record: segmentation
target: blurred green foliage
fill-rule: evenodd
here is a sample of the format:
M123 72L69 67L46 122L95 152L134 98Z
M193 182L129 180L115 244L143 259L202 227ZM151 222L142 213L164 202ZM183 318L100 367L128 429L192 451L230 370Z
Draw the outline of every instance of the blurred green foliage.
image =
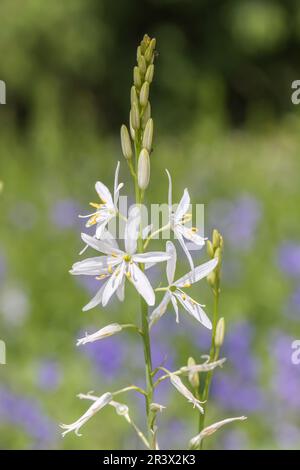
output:
M3 259L0 271L0 336L7 344L7 366L1 366L0 399L2 386L18 399L32 400L55 426L44 443L30 434L38 418L26 417L20 412L10 420L0 411L0 448L17 448L45 446L56 448L118 448L138 445L125 423L108 408L83 429L83 437L67 436L63 441L56 426L60 421L73 422L87 406L74 396L92 389L100 393L144 378L139 364L140 347L131 336L123 338L128 356L125 370L109 379L102 376L85 353L75 347L75 337L91 325L100 328L112 319L126 322L135 320L136 296L130 288L125 306L116 303L107 311L98 308L84 315L80 309L92 294L67 273L81 247L76 219L67 224L57 222L57 203L74 200L82 212L95 197L93 185L98 178L111 188L116 161L122 158L118 138L119 126L128 120L129 92L136 45L145 31L157 38L159 52L151 100L155 122L155 146L152 161L152 180L149 190L149 202L166 202L167 190L164 168L168 167L173 175L176 198L188 186L194 201L206 203L206 227L219 222L209 216L220 200L233 201L243 195L249 195L259 202L261 217L251 246L240 250L239 239L225 245L225 260L229 267L225 273L221 304L228 331L235 322L250 321L254 330L252 352L260 364L258 384L271 402L273 398L271 387L274 364L270 344L272 332L279 328L295 339L299 333L299 321L284 315L288 297L297 286L298 280L292 281L277 268L277 250L284 240L299 240L299 156L300 146L298 109L290 102L291 82L299 78L300 6L298 1L234 0L155 0L123 2L84 0L42 2L38 0L1 0L0 77L7 84L7 104L0 107L0 178L4 185L0 203L0 253ZM279 448L285 445L276 435L282 419L298 429L299 423L292 413L288 415L283 403L283 417L271 421L272 407L253 412L243 427L246 448ZM178 367L191 355L200 358L208 349L189 340L196 326L184 319L172 336L161 337ZM174 427L174 445L184 448L196 429L195 413L174 391L169 408L161 419L162 431L177 417L186 417L187 429ZM38 379L41 360L52 360L59 365L61 376L55 389L41 387ZM210 405L208 421L221 419L231 413L216 401L215 406ZM205 282L199 289L207 310L211 312L210 294ZM121 180L129 187L127 168L123 161ZM123 398L138 412L137 400L131 396ZM211 440L211 446L224 446L217 436Z

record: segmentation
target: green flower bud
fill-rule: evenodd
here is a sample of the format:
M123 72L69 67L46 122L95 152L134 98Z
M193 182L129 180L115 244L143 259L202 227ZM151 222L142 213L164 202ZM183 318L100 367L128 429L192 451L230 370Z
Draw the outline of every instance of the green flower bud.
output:
M193 388L198 389L199 387L199 373L197 372L189 372L188 379ZM195 358L189 357L187 364L188 367L194 366L196 363L194 359Z
M216 275L215 271L213 271L207 276L207 280L210 286L213 287L215 286L216 282Z
M132 140L135 140L135 130L133 129L132 122L132 113L130 110L129 117L129 123L130 133Z
M144 129L146 125L151 116L151 106L149 100L146 106L142 115L142 126Z
M150 160L148 151L146 149L142 149L142 150L139 156L138 165L138 184L140 189L145 190L148 186L150 178Z
M154 119L150 118L147 123L144 131L142 143L144 148L146 148L149 153L150 153L152 148L153 132L153 120Z
M130 159L132 156L132 148L129 133L127 128L124 124L123 126L122 124L120 133L121 139L121 145L123 154L126 159Z
M141 89L140 94L140 103L142 107L145 107L147 105L149 94L149 83L146 81L145 81Z
M138 103L138 98L136 88L137 87L133 86L131 88L131 96L130 94L131 100L131 105L133 105L133 103Z
M136 65L133 70L133 78L134 84L139 90L140 86L141 88L142 82L140 71L138 67Z
M151 41L149 36L146 34L145 34L142 41L141 42L141 52L144 54L147 48Z
M139 111L138 107L136 103L133 103L131 110L131 120L132 126L134 130L138 130L140 126L140 118Z
M214 249L212 244L210 240L207 240L206 246L208 255L212 258L214 258Z
M225 329L225 321L224 317L221 317L218 322L216 327L215 340L215 346L217 347L221 347L224 341Z
M138 46L137 51L137 56L136 54L137 63L139 59L142 55L142 53L141 46Z
M219 259L218 260L218 265L216 266L220 266L222 259L222 253L220 247L219 247L215 250L214 257L215 258Z
M144 75L146 71L147 65L146 66L146 61L144 56L140 56L138 60L138 67L140 71L141 74Z
M219 246L220 240L220 235L218 231L219 230L214 229L213 231L212 238L213 247L216 248Z
M152 82L154 73L154 65L152 64L150 64L147 69L145 76L145 80L150 83Z

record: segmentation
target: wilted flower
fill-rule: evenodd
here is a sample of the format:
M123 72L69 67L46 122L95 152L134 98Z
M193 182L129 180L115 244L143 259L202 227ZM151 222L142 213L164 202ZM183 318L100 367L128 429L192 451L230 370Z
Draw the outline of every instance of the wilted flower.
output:
M113 335L121 331L122 330L122 326L116 323L115 323L108 325L94 333L89 335L86 333L85 337L82 338L77 340L77 346L96 341Z
M247 419L247 417L243 416L238 417L225 419L219 422L217 422L203 429L200 433L190 440L189 447L192 448L197 448L200 444L202 440L203 439L209 436L215 432L220 428L225 425L234 421L238 421L238 420L242 421Z
M183 383L179 377L173 374L169 374L169 377L172 384L188 401L189 402L193 404L193 406L198 408L198 410L202 413L204 412L203 408L200 404L201 402L197 399L194 396Z

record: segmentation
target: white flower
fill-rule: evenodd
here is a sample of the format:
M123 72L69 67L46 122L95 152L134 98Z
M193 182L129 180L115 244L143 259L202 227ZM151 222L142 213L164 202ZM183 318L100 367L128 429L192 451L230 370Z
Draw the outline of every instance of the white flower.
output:
M105 256L90 258L74 264L70 273L77 275L96 275L101 279L108 278L91 301L82 310L87 310L94 307L100 303L105 306L116 291L120 300L124 299L124 286L126 277L134 286L147 303L149 305L154 305L155 301L155 294L151 285L147 277L138 265L141 263L150 265L169 260L170 255L164 252L160 252L136 253L137 247L137 240L139 235L140 219L140 213L136 208L130 213L125 229L125 252L120 249L86 234L82 234L82 240L90 246L100 252L105 253Z
M211 322L202 308L204 306L197 302L184 292L181 288L187 288L196 282L207 276L210 272L214 270L218 262L218 259L213 259L195 268L187 274L174 282L174 278L175 274L177 257L175 246L171 241L168 241L166 245L166 251L170 257L167 263L167 277L169 285L166 289L166 292L160 304L155 308L150 317L151 326L164 314L170 301L172 302L176 315L176 321L179 322L178 305L178 301L189 314L209 329L212 327Z
M111 324L106 326L94 333L89 335L86 333L85 337L81 338L77 340L77 346L86 344L87 343L96 341L113 335L121 331L122 330L122 326L116 323Z
M61 428L66 430L62 434L63 438L67 433L74 431L77 436L81 436L78 431L86 422L100 410L104 407L111 402L112 398L113 398L111 393L107 392L98 398L88 409L78 420L73 423L68 425L64 424L60 425Z
M222 367L224 363L226 360L226 358L223 358L216 361L209 362L209 360L202 364L195 364L188 366L184 366L180 368L180 371L184 373L193 373L204 372L208 372L215 369L217 366Z
M195 227L188 228L185 224L191 220L192 214L188 212L190 205L190 197L187 188L185 189L182 197L175 212L173 211L172 194L172 181L171 176L168 170L166 170L167 175L169 180L168 203L169 209L169 218L170 226L176 236L186 255L189 261L192 270L194 267L193 261L189 251L186 246L185 239L191 241L195 244L202 248L205 243L205 239L198 234L197 233L198 229Z
M203 407L199 404L202 403L197 399L194 396L187 387L186 387L178 376L171 373L169 376L170 376L170 380L172 384L188 401L188 402L192 403L194 407L197 407L200 412L204 413Z
M219 422L213 424L203 429L200 433L190 440L189 447L190 448L197 448L200 444L202 440L204 438L209 436L215 432L221 427L225 425L234 421L243 421L247 419L247 417L243 416L238 417L225 419Z
M95 184L95 188L99 196L101 203L91 203L89 204L97 210L89 215L79 216L82 218L89 218L86 224L86 227L90 227L97 224L95 235L96 238L101 238L104 229L110 220L116 216L118 212L117 206L118 202L120 189L123 187L123 183L118 184L120 162L118 162L115 173L114 186L114 194L113 196L107 187L103 183L99 181Z

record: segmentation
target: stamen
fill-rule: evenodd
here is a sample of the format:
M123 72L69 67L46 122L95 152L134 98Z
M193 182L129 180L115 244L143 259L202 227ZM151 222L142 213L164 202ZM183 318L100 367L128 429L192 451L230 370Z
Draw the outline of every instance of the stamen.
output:
M89 205L97 209L100 209L102 204L91 202L90 201Z
M129 254L125 254L123 257L123 260L126 262L130 262L131 260L131 256Z

